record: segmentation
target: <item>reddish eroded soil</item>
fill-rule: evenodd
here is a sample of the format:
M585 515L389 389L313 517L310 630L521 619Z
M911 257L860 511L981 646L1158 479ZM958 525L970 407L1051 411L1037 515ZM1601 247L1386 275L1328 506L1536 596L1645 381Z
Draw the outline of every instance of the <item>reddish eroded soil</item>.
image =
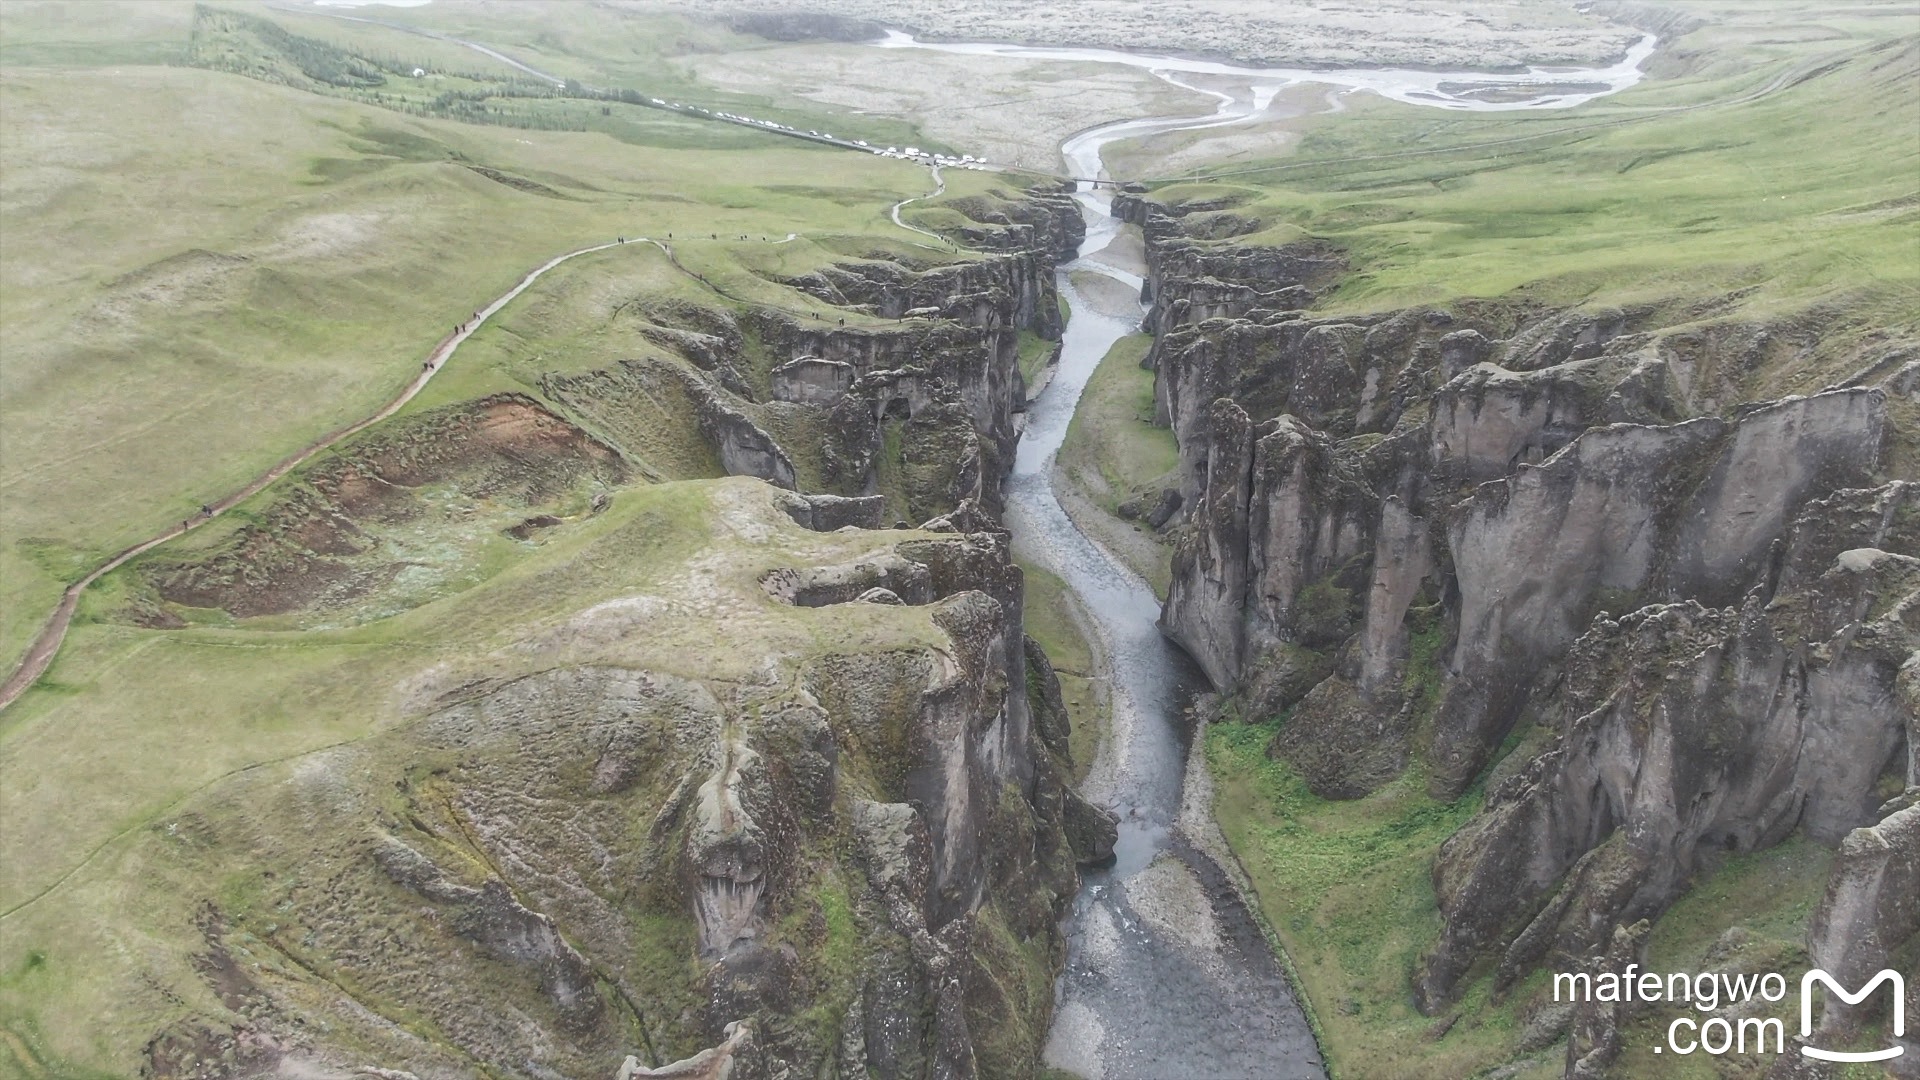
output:
M526 396L503 394L426 414L343 448L339 455L309 469L301 483L267 509L259 522L241 528L215 551L150 566L145 575L162 600L189 607L216 608L240 618L335 607L382 587L408 564L400 556L383 556L383 532L437 515L461 514L485 506L527 509L542 507L569 494L585 479L616 486L630 480L630 469L616 452ZM432 504L424 497L429 487L439 496Z

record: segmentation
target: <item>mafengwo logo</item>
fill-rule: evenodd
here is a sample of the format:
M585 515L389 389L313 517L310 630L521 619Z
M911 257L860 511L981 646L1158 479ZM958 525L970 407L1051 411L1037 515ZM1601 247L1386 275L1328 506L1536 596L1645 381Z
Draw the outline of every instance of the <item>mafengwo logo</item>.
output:
M1883 969L1856 992L1850 992L1823 970L1813 968L1802 977L1800 1007L1802 1039L1813 1035L1813 987L1823 983L1833 995L1850 1005L1860 1004L1882 984L1891 984L1893 995L1891 1038L1900 1039L1905 1037L1905 987L1903 977L1893 969ZM1824 1050L1809 1045L1801 1047L1804 1056L1832 1062L1873 1062L1890 1060L1902 1055L1904 1048L1898 1045L1877 1051L1847 1052Z
M1710 1014L1737 1003L1758 999L1775 1004L1785 999L1790 983L1782 974L1665 974L1639 971L1638 965L1630 965L1624 973L1557 973L1554 978L1554 1000L1690 1004L1697 1012ZM1868 1051L1829 1050L1811 1044L1815 1036L1814 1003L1816 988L1824 984L1830 995L1849 1005L1859 1005L1885 985L1893 996L1890 1039L1904 1040L1906 992L1903 975L1893 969L1883 969L1856 990L1848 989L1823 969L1809 970L1800 980L1800 1052L1809 1058L1838 1063L1887 1062L1905 1053L1901 1044ZM1713 1014L1703 1020L1684 1014L1668 1023L1664 1045L1654 1046L1655 1053L1724 1055L1730 1053L1786 1053L1786 1025L1777 1017L1742 1016L1735 1020Z

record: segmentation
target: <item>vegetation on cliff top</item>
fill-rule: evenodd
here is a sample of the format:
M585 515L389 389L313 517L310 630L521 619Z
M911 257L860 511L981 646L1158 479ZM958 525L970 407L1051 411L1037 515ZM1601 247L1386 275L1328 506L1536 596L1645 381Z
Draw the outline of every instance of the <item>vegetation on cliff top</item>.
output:
M1911 89L1920 72L1920 37L1898 37L1900 19L1824 18L1809 10L1797 36L1776 25L1779 41L1761 49L1730 40L1728 27L1710 27L1667 44L1676 56L1693 58L1694 74L1649 82L1571 113L1438 113L1353 94L1344 113L1310 118L1296 152L1283 161L1226 170L1225 181L1162 186L1153 197L1170 205L1226 199L1233 214L1257 219L1263 231L1222 243L1281 242L1304 233L1334 240L1348 250L1356 270L1322 306L1328 310L1380 310L1465 297L1513 297L1541 305L1662 303L1681 298L1727 297L1720 317L1774 317L1812 308L1845 309L1861 334L1868 326L1913 335L1920 302L1914 175L1920 167L1920 102ZM1805 364L1808 386L1828 373Z
M193 7L132 4L109 30L50 6L6 10L0 136L25 156L7 175L4 408L6 523L0 530L0 654L12 662L67 580L392 397L451 326L556 254L623 236L671 237L671 250L628 244L560 266L488 322L401 415L335 448L203 529L104 579L89 593L46 679L0 717L0 1072L131 1075L153 1034L178 1017L221 1014L191 962L208 900L232 924L228 942L273 978L331 977L328 947L302 939L284 905L308 883L364 876L363 821L315 823L284 795L310 779L343 798L393 762L422 764L402 780L431 795L436 759L409 728L442 690L605 662L724 685L828 653L900 653L949 641L923 607L870 606L858 620L772 601L758 581L772 567L866 558L904 534L802 532L770 504L758 480L678 481L721 473L691 400L667 379L637 378L618 417L569 410L553 387L641 361L696 374L674 327L721 327L740 338L733 362L762 395L776 352L748 316L855 329L898 322L828 303L790 283L825 266L876 260L910 271L978 257L924 246L889 220L888 206L929 186L921 167L647 111L644 129L611 130L623 104L576 132L513 109L579 108L579 100L533 94L468 100L499 112L447 112L417 99L396 58L504 88L477 52L379 27L274 11L224 21L202 13L203 68L141 65L190 59ZM544 67L610 85L691 44L662 24L578 8L552 25L504 12L498 42ZM685 897L621 897L636 978L680 1033L655 1048L668 1059L700 1048L683 1019L698 1000ZM826 982L849 979L846 894L830 852L797 870L798 904L776 928ZM1022 1025L1044 1016L1051 959L1016 942L988 959ZM430 1024L387 988L342 990L431 1040ZM947 179L952 198L1018 198L1007 179L968 172ZM403 934L344 905L325 933ZM669 794L645 785L623 795L641 821ZM1033 1033L1010 1025L982 1055L1018 1052ZM603 599L669 600L637 622ZM596 19L650 28L645 41L601 35ZM838 999L800 1023L840 1023ZM509 762L480 754L459 764L484 772Z
M1089 618L1065 582L1044 569L1028 564L1022 564L1026 585L1024 614L1025 632L1040 644L1054 666L1071 725L1070 756L1076 784L1084 780L1090 770L1108 724L1105 677L1099 673L1100 656L1092 639Z
M276 815L299 812L271 794L295 775L354 788L361 773L344 763L394 755L431 767L436 759L413 745L408 723L437 695L475 681L496 687L541 670L609 663L719 684L758 679L762 659L921 647L946 641L924 607L874 607L858 620L772 601L758 579L775 566L827 564L859 558L899 540L901 533L808 533L768 506L769 490L757 480L733 480L640 486L618 494L604 512L569 525L490 580L446 599L356 627L292 633L243 625L159 631L112 621L76 625L55 684L10 708L0 763L10 781L0 793L0 839L9 867L0 894L0 957L41 959L0 986L0 1025L32 1034L43 1061L114 1061L116 1071L132 1072L131 1055L174 1010L145 989L154 977L183 991L203 984L185 965L204 882L258 883L262 867L289 879L321 880L346 865L285 866L306 829ZM632 924L664 936L644 944L635 961L690 986L698 973L687 966L688 916L676 906L674 921L637 913ZM256 933L276 920L244 888L219 900ZM644 621L597 601L638 592L653 598ZM646 815L664 800L664 790L637 794ZM253 837L237 846L209 838ZM462 767L489 769L482 755Z
M1177 486L1178 452L1170 429L1153 424L1153 373L1139 366L1152 339L1144 334L1120 338L1089 378L1057 457L1056 477L1065 477L1068 493L1077 494L1102 513L1075 515L1081 528L1096 530L1102 542L1164 597L1168 583L1168 549L1164 538L1148 527L1144 520L1164 490Z

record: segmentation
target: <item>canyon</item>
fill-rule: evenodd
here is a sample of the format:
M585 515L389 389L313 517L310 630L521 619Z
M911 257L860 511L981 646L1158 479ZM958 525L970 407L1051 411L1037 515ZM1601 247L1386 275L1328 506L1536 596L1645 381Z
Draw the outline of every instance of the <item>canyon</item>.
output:
M1235 62L1100 52L1135 42L1124 19L1093 35L1047 23L1025 47L954 39L1011 36L993 3L904 18L896 5L834 3L726 25L792 47L1058 66L1151 110L1077 129L1056 148L1072 180L870 163L797 182L833 150L792 148L760 177L684 116L669 117L644 223L548 276L464 341L430 391L185 536L108 572L80 598L71 644L0 727L8 879L0 884L0 1056L30 1076L775 1078L1653 1076L1649 1011L1546 1000L1546 974L1683 960L1734 973L1817 964L1851 984L1920 962L1920 367L1897 247L1912 213L1883 173L1840 162L1819 206L1760 220L1657 226L1665 275L1579 231L1658 212L1620 193L1685 154L1743 177L1807 147L1806 114L1839 117L1835 145L1911 113L1840 110L1917 78L1912 36L1849 45L1679 105L1641 66L1717 63L1715 25L1613 4L1550 32L1491 23L1435 46L1446 12L1408 0L1420 22L1375 62L1447 65L1470 53L1501 72L1285 69L1345 55L1262 36ZM628 178L493 145L438 118L381 130L358 101L357 158L300 175L343 199L369 174L443 185L595 228L640 212ZM1305 85L1367 91L1353 118L1306 123L1298 157L1200 181L1136 183L1111 175L1107 154L1188 132L1271 122L1274 102ZM220 47L263 50L209 84L375 70L395 27L306 38L231 20ZM203 255L184 284L154 270L110 287L255 305L291 280L261 256ZM1098 422L1111 440L1162 439L1173 466L1149 484L1097 492L1065 462ZM1812 1040L1836 1046L1904 1037L1906 1071L1920 1050L1879 1008L1828 1008ZM1578 204L1535 229L1527 199L1574 199L1532 173L1590 152ZM1768 266L1684 245L1718 229L1772 244ZM1725 1061L1726 1076L1835 1076L1788 1057ZM1714 109L1752 109L1749 142L1692 138ZM828 219L816 229L725 217L756 201ZM750 72L767 59L715 51L686 70ZM711 177L710 205L672 191L676 167ZM1586 129L1545 114L1599 101L1608 119ZM1287 7L1350 36L1338 4ZM1844 248L1844 289L1804 259ZM670 31L711 43L717 23L687 20ZM1141 387L1139 415L1096 383ZM1214 38L1173 36L1163 46L1222 53Z

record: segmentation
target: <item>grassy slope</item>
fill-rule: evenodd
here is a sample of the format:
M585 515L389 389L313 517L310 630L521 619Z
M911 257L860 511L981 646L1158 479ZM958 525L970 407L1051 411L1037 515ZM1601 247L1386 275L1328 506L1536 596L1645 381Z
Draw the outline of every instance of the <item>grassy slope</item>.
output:
M1267 230L1234 243L1280 242L1308 232L1347 245L1358 271L1324 306L1330 311L1383 309L1471 295L1527 297L1546 304L1617 304L1732 295L1718 318L1771 319L1814 308L1838 316L1839 329L1816 355L1752 374L1754 395L1816 388L1891 341L1920 335L1920 221L1920 99L1911 94L1917 49L1912 38L1856 54L1837 70L1755 103L1708 109L1510 147L1236 177L1244 213L1259 214ZM1470 987L1447 1034L1412 1009L1406 983L1414 961L1440 927L1428 871L1436 848L1478 805L1477 791L1448 807L1427 800L1422 783L1404 779L1357 803L1316 800L1287 768L1262 752L1281 718L1256 725L1215 725L1208 750L1219 780L1216 813L1299 969L1329 1035L1328 1053L1340 1077L1460 1077L1513 1057L1541 980L1521 984L1504 1002L1489 1002L1485 980ZM1818 51L1851 54L1870 38L1920 26L1790 5L1687 4L1729 19L1676 42L1682 77L1650 84L1567 117L1449 116L1349 98L1355 112L1311 125L1298 159L1331 158L1488 140L1631 115L1640 107L1716 99L1759 85ZM1734 861L1703 879L1656 927L1651 956L1659 970L1708 970L1723 933L1738 925L1761 956L1792 956L1826 880L1827 853L1798 841ZM1659 1017L1630 1025L1622 1075L1722 1076L1706 1063L1651 1057ZM1226 185L1212 182L1159 189L1162 201L1218 196ZM1559 1076L1561 1047L1537 1051L1522 1076ZM1805 26L1764 25L1770 13L1805 19ZM1757 1069L1767 1062L1720 1060L1729 1069Z
M5 652L14 654L48 609L63 579L388 397L447 326L553 254L621 232L671 236L680 263L728 292L720 296L648 245L595 254L558 269L491 321L407 410L408 415L502 390L533 391L542 373L587 370L653 349L617 312L627 303L766 304L802 314L830 309L763 276L798 274L856 252L898 247L885 207L926 184L923 169L761 136L747 153L690 145L715 126L686 121L690 146L641 154L598 135L514 130L411 118L224 74L184 69L23 66L6 72L8 144L32 147L31 164L7 170L4 425ZM8 8L7 54L29 64L119 51L92 38L70 7ZM42 688L6 715L6 734L25 728L37 695L53 700L87 683L89 643L77 636ZM191 8L135 5L132 31L158 39L185 31ZM482 177L448 160L452 154L559 187L566 200L530 194ZM212 549L279 489L168 550ZM103 634L117 642L95 661L108 667L129 663L153 641ZM83 626L113 607L125 592L110 578L82 610ZM993 179L973 173L955 179L956 194L974 194ZM180 252L205 250L227 255L210 270Z
M1216 814L1225 836L1256 884L1260 904L1281 937L1320 1019L1336 1077L1388 1080L1467 1076L1512 1059L1532 1063L1517 1075L1545 1079L1562 1074L1562 1044L1521 1055L1518 1049L1532 1010L1551 995L1547 980L1538 974L1495 1001L1483 976L1448 1014L1453 1024L1422 1016L1413 1008L1406 984L1415 963L1441 928L1428 868L1439 845L1480 807L1477 789L1453 804L1437 804L1425 794L1425 779L1411 773L1361 801L1333 802L1315 797L1289 767L1264 755L1282 719L1263 724L1215 724L1209 731L1209 760L1216 774ZM1800 839L1739 858L1709 872L1656 924L1647 969L1665 972L1715 970L1728 962L1727 941L1743 941L1739 960L1754 970L1798 970L1807 918L1825 887L1832 852ZM1628 1023L1620 1074L1710 1078L1729 1075L1706 1061L1679 1063L1651 1054L1671 1016L1655 1010ZM1764 1069L1769 1059L1721 1059L1723 1068Z
M300 444L365 412L394 392L447 327L552 255L620 233L887 234L886 205L924 186L924 172L904 164L814 149L766 135L736 150L699 145L712 126L682 121L684 147L639 151L601 135L516 130L418 119L228 75L180 68L23 66L0 74L0 135L22 163L8 168L0 220L8 255L0 291L7 360L0 382L0 494L9 506L0 530L0 657L16 657L65 582L106 555L234 486ZM803 270L833 253L799 242L772 256L757 242L684 244L683 261L746 297L812 303L753 274L771 257ZM65 43L71 26L38 8L6 12L9 56L65 62L92 45ZM185 24L157 17L133 22L149 38L100 46L108 56L168 45ZM544 184L564 198L531 193L488 179L450 160L454 156Z
M1217 724L1210 727L1208 753L1216 778L1215 812L1223 832L1257 887L1260 904L1284 943L1322 1024L1328 1057L1343 1078L1470 1076L1471 1070L1498 1060L1512 1017L1478 1007L1485 1003L1471 995L1460 1010L1465 1017L1442 1047L1411 1054L1433 1022L1414 1011L1406 987L1408 971L1441 926L1427 872L1432 851L1479 807L1477 792L1448 807L1426 797L1423 778L1409 774L1366 799L1346 804L1315 798L1285 764L1267 759L1264 750L1282 720L1256 724Z
M1083 392L1058 455L1058 470L1081 496L1108 515L1102 520L1113 529L1133 532L1132 541L1108 545L1163 596L1167 588L1170 552L1164 543L1141 525L1116 516L1120 504L1143 497L1148 510L1159 491L1174 484L1179 455L1170 429L1153 425L1153 374L1138 365L1152 339L1144 334L1121 338L1096 368Z
M1170 429L1153 425L1153 373L1138 366L1152 340L1148 335L1131 335L1118 340L1090 378L1069 427L1059 458L1076 480L1109 512L1136 495L1155 490L1178 465L1178 451Z
M195 7L191 0L107 0L86 4L32 1L8 5L0 34L0 66L147 64L177 63L184 60L187 32Z
M950 150L899 119L871 115L852 116L793 96L777 98L717 90L698 81L692 72L692 59L704 53L761 51L780 48L780 44L731 32L721 23L669 12L623 13L600 5L564 3L540 5L447 5L385 10L375 17L482 43L540 70L600 88L630 88L648 96L781 122L801 130L823 130L872 142ZM271 9L273 17L300 34L352 48L404 49L403 56L443 57L450 70L499 70L484 55L465 47L415 36L396 46L393 32L319 15L298 16ZM598 120L597 107L568 108L570 119L617 133L621 125ZM715 138L756 138L750 130L712 125ZM644 119L646 110L630 115Z
M5 287L0 293L8 356L0 400L4 653L16 654L66 577L389 396L450 324L556 253L621 234L672 235L684 273L655 248L636 245L583 258L544 278L472 339L407 414L537 385L542 373L590 370L649 350L622 306L689 302L713 309L765 303L803 316L829 309L768 279L915 242L887 220L887 205L928 185L924 169L689 121L671 121L643 150L604 135L447 123L201 69L76 66L90 58L122 64L175 49L190 7L131 7L124 34L108 38L68 8L8 6L3 18L5 143L27 149L4 177ZM90 592L56 666L0 723L0 1071L82 1075L63 1061L111 1062L116 1076L133 1070L128 1052L169 1017L142 985L199 994L198 977L178 965L205 867L186 875L155 852L170 823L236 813L235 785L279 782L327 748L372 746L417 711L407 695L454 668L495 675L531 661L502 644L607 595L705 580L681 564L717 544L709 500L743 485L668 484L616 493L612 508L525 546L503 542L487 521L470 573L390 619L290 633L298 618L199 619L191 630L157 631L128 625L121 605L144 588L132 566ZM918 608L859 622L707 610L715 591L699 587L686 614L622 637L618 660L701 678L738 679L769 650L789 658L937 637ZM859 541L792 536L783 524L773 535L721 539L728 573L749 584L767 567ZM299 473L162 556L208 551L304 479ZM598 646L574 642L537 663L591 661ZM998 179L973 173L950 179L955 195L981 194ZM548 187L532 193L477 174L465 161ZM300 835L243 815L215 825ZM368 47L390 31L356 30L354 45Z
M1077 599L1060 578L1031 564L1023 564L1026 588L1024 614L1024 631L1042 646L1055 668L1071 722L1070 751L1076 784L1084 779L1090 770L1107 724L1104 692L1093 676L1097 666L1097 649L1087 636L1089 622Z
M1046 340L1031 332L1022 330L1020 334L1019 351L1019 366L1030 395L1039 379L1051 362L1059 346L1058 342Z

